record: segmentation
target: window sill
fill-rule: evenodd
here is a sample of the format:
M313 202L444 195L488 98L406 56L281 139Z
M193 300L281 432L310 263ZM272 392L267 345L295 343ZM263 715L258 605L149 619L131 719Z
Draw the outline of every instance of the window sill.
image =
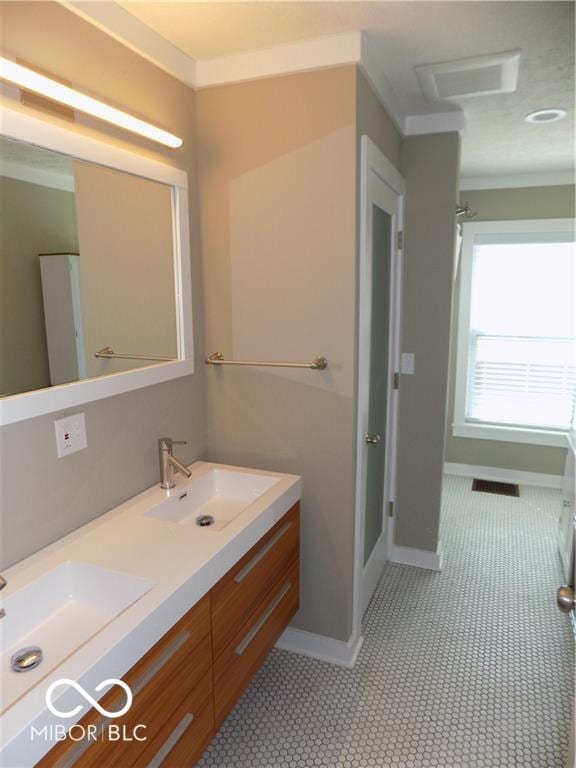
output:
M520 428L486 424L466 423L453 424L452 433L454 437L458 437L517 443L567 448L568 444L567 432L561 432Z

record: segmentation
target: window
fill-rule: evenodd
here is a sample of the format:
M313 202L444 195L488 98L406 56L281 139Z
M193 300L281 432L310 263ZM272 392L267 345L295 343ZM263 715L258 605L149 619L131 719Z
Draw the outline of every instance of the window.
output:
M566 445L566 433L572 422L576 399L576 267L573 219L528 221L474 222L464 223L460 301L455 414L453 432L455 436L526 442L545 445Z

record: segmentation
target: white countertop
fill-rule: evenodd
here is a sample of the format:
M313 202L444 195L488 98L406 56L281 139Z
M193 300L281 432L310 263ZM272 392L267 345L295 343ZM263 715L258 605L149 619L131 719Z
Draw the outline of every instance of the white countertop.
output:
M7 597L49 571L70 560L88 563L150 579L156 583L153 587L57 667L48 673L40 667L24 674L37 677L38 683L4 712L0 719L0 764L6 768L31 768L54 744L43 739L31 739L31 726L38 731L44 726L64 722L48 711L45 700L46 691L51 682L63 678L75 680L96 698L95 687L104 679L121 677L301 498L301 482L298 476L200 462L191 465L192 479L178 477L175 488L168 492L156 485L5 571L7 582L3 597ZM180 494L195 478L213 468L247 471L254 474L276 477L280 480L221 530L167 522L144 514L169 496ZM87 709L82 709L77 716L64 721L68 727L83 717Z

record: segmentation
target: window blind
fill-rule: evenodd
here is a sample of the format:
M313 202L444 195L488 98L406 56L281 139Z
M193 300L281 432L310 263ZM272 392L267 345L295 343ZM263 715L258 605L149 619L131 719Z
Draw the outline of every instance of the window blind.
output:
M471 337L471 360L467 420L471 421L559 430L566 430L570 426L576 400L576 340L572 338L547 338L492 335L473 333Z

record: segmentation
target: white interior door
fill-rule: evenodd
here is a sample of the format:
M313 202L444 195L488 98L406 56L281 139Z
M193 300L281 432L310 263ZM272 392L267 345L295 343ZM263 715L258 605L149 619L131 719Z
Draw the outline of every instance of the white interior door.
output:
M355 615L356 631L380 578L392 544L392 527L389 513L395 494L398 388L400 340L401 253L398 234L402 228L403 183L400 176L368 138L362 138L361 216L361 242L360 246L358 339L359 361L357 417L356 518L356 604Z

